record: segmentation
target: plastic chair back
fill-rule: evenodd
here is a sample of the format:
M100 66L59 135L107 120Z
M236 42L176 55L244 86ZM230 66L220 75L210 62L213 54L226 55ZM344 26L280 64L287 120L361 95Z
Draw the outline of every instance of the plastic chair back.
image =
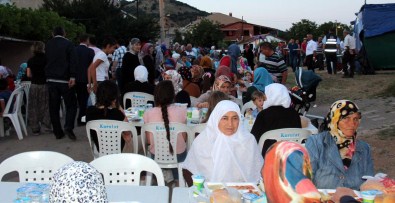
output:
M25 123L27 126L28 120L28 116L29 100L29 94L31 83L30 81L22 81L20 84L20 86L22 86L24 91L26 100L25 107L26 110L25 115Z
M117 154L122 152L121 146L122 132L127 131L132 131L133 147L134 153L138 153L138 142L137 131L135 127L126 122L113 120L94 120L88 122L86 126L86 130L94 159L105 155L112 154ZM90 130L95 130L98 138L99 152L96 152L96 148L92 142L90 134Z
M143 146L145 152L145 132L150 132L153 134L153 138L155 145L155 160L161 168L178 168L177 154L175 153L177 150L177 137L182 135L180 133L186 132L189 136L190 134L189 129L186 124L178 123L172 123L174 122L169 123L170 131L170 141L173 147L174 154L170 154L169 143L166 137L166 131L163 121L158 123L152 123L144 124L141 131L141 135Z
M293 141L302 144L302 142L306 140L310 135L312 135L311 131L305 129L297 128L284 128L282 129L272 130L265 133L260 137L258 145L259 145L260 151L262 151L263 146L266 140L269 139L273 139L279 141Z
M126 102L127 100L131 100L131 107L138 107L138 106L147 104L148 101L150 101L154 102L154 97L153 95L141 92L128 92L124 94L123 100L123 104L126 110Z
M54 173L60 168L66 164L70 163L74 161L73 159L63 154L57 152L45 151L34 151L30 152L26 152L15 155L4 160L0 165L0 180L6 174L15 171L17 171L19 175L19 182L51 183L52 178Z
M241 114L244 115L245 115L245 114L248 108L249 109L256 109L256 107L252 100L244 104L241 110Z
M152 173L156 176L158 186L165 186L164 177L161 169L157 163L153 160L147 157L141 155L135 154L124 153L122 154L115 154L103 156L97 159L93 160L90 164L103 174L104 180L106 185L131 185L140 186L140 176L142 171L146 171Z
M27 137L27 131L25 123L22 115L21 108L23 101L24 91L24 87L19 87L13 91L5 107L4 112L2 117L0 117L0 137L4 137L4 125L3 118L6 117L10 118L10 119L13 124L19 140L23 140L23 135L24 133Z

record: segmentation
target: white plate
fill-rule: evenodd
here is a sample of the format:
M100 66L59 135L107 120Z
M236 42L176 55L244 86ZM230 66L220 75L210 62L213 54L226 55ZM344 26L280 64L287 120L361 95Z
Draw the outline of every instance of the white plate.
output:
M331 193L329 194L334 194L336 191L336 189L319 189L317 190L323 193L327 194ZM359 191L354 190L354 193L358 196L356 197L360 199L361 197L362 199L362 197Z
M217 189L221 189L225 188L225 185L223 183L219 182L205 182L204 185L204 187L208 196L209 195L211 194L213 190ZM215 186L215 188L211 188L214 186ZM216 187L217 186L219 187Z
M259 189L256 184L252 183L225 183L226 187L231 187L239 191L241 194L249 192L251 190L260 194L259 195L263 194L262 193ZM252 188L250 189L238 189L233 186L252 186Z

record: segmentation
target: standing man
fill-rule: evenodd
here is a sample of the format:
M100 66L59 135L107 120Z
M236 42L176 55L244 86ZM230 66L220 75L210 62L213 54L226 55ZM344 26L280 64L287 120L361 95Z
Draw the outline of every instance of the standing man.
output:
M113 64L112 65L112 78L116 79L117 83L119 88L123 88L122 77L121 73L122 69L122 64L123 58L125 54L127 51L127 49L125 45L125 41L123 39L119 39L118 41L119 45L119 48L116 49L113 54L112 59Z
M308 68L308 70L312 70L314 73L314 64L316 60L316 56L317 44L313 39L313 35L311 34L307 34L307 39L306 54L306 64Z
M318 70L324 70L324 63L323 65L324 61L323 62L324 58L323 49L322 37L318 37L317 43L316 58L316 67L320 69Z
M73 43L65 38L65 30L61 27L56 27L53 31L53 38L47 42L45 54L46 53L47 64L45 68L45 73L47 80L47 84L49 95L49 110L54 134L57 139L62 139L65 134L72 140L76 140L76 137L73 131L77 108L77 101L74 88L77 62ZM62 128L59 115L60 106L62 97L65 103L66 109L66 116L64 130Z
M75 49L77 63L76 74L76 91L79 109L77 120L77 124L80 126L85 124L81 122L81 118L86 115L87 102L89 95L88 90L87 92L88 78L87 73L89 65L91 64L95 54L93 49L88 48L89 43L89 36L85 34L80 36L80 43Z
M327 69L328 74L336 74L337 70L336 71L337 59L337 53L339 49L340 42L339 38L333 33L335 32L333 28L332 27L329 31L329 33L324 37L323 42L323 48L325 53Z
M261 53L263 53L266 57L264 61L260 63L261 64L257 67L261 67L266 68L268 72L275 76L276 81L274 82L280 83L285 85L287 80L288 72L287 66L282 56L275 52L273 47L272 46L269 42L263 42L260 46Z
M344 30L343 33L344 37L345 35L344 41L344 45L345 49L344 54L342 60L342 65L343 71L344 73L343 78L353 78L354 74L355 66L355 54L356 54L355 50L356 46L355 39L354 37L350 35L348 30ZM350 71L348 71L348 63L350 66Z
M295 73L297 67L298 53L299 55L298 48L299 48L298 44L295 43L294 39L291 39L289 45L288 43L289 56L290 64L292 68L292 69Z

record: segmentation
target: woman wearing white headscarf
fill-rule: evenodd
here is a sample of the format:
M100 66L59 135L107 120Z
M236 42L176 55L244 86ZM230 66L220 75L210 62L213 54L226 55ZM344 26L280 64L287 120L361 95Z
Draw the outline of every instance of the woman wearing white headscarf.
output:
M154 93L155 85L152 84L148 82L148 76L149 74L146 67L142 65L138 65L134 70L134 75L135 81L127 83L124 89L125 91L125 93L130 92L141 92L153 95ZM130 104L128 104L124 107L126 108L130 106ZM123 99L123 94L122 97ZM129 102L131 101L126 101Z
M59 169L54 175L51 185L50 193L49 202L54 203L61 203L65 202L69 203L90 202L99 202L103 203L108 202L107 197L104 181L99 171L87 163L83 162L76 161L68 164Z
M261 176L260 171L263 165L263 159L259 151L257 143L252 134L245 130L242 124L240 109L236 103L228 100L225 100L218 103L211 114L207 123L207 127L194 141L185 161L182 167L193 174L203 175L206 181L217 182L257 182Z
M187 103L189 108L191 106L191 102L189 93L184 90L183 89L183 80L180 74L175 70L167 70L163 75L164 80L168 80L172 81L173 86L175 91L176 96L175 99L175 103Z
M267 98L263 105L263 110L258 114L255 122L251 131L251 132L255 137L258 142L261 136L261 135L268 131L277 129L286 128L301 128L301 120L299 114L291 106L291 99L288 90L284 85L278 83L274 83L265 87L265 94ZM262 152L263 156L269 147L277 141L269 139L265 141Z

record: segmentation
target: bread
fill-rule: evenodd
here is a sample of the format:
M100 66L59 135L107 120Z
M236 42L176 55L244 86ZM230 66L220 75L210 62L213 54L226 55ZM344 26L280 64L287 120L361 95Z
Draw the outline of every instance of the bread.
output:
M378 190L384 193L385 194L395 194L395 180L388 178L384 178L383 180L373 179L369 179L364 183L361 185L360 189L361 191L370 190Z

